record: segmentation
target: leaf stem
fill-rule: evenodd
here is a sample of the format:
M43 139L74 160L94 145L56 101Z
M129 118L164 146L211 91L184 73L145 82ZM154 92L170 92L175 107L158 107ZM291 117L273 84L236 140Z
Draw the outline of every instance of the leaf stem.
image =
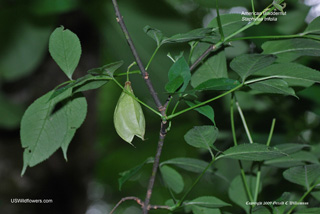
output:
M268 140L266 144L268 146L270 146L271 141L273 134L276 120L275 117L272 122L272 123L269 135Z
M114 77L125 76L127 75L128 72L129 75L132 74L140 74L141 73L140 70L134 70L136 71L127 72L123 73L115 74Z
M180 207L186 198L197 184L204 175L208 169L212 166L215 161L215 158L212 159L212 160L203 171L197 178L195 181L185 193L176 205L175 208L176 208Z
M241 84L228 91L215 97L208 100L200 103L193 106L180 111L176 113L174 113L168 116L167 117L168 120L178 116L186 112L194 109L204 105L218 99L227 95L237 90L243 86L243 84Z
M255 12L254 1L255 0L251 0L251 5L254 18L256 18Z
M217 21L219 29L219 31L221 38L220 40L223 42L225 38L221 22L221 18L220 16L219 9L218 0L216 0L216 5Z
M298 203L291 207L291 209L286 213L289 214L298 206L299 202L303 202L301 201L304 200L305 197L312 192L312 191L318 184L314 185L299 199Z
M241 174L242 179L246 192L248 197L251 202L253 202L254 201L249 187L247 182L245 172L241 161L240 160L238 161L239 163ZM252 207L256 206L253 203Z
M241 119L243 123L243 125L245 129L247 136L249 140L250 144L253 144L253 141L248 127L243 113L238 101L236 101L236 105L240 115Z
M234 120L234 94L232 94L230 104L230 115L231 125L233 140L235 146L237 146L238 145L236 135Z
M146 68L144 69L147 71L150 65L154 58L160 47L161 46L157 46L157 47L153 53L148 63L147 64Z

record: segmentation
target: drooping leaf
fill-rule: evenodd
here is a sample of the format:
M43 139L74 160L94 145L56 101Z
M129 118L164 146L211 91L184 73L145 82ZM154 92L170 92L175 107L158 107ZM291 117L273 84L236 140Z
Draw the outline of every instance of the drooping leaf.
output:
M67 160L67 150L71 141L75 134L77 129L81 126L85 119L87 114L87 103L86 99L83 95L78 93L79 94L76 94L65 102L66 103L62 103L66 106L63 107L66 113L68 121L68 130L61 145L65 160Z
M286 155L285 153L281 151L265 145L256 143L252 143L254 144L241 144L237 146L232 147L223 152L223 155L221 155L217 158L228 158L240 160L256 161L260 161L272 159L281 157Z
M94 75L107 75L111 77L113 77L114 72L120 68L123 64L123 61L119 61L111 63L110 63L101 67L92 69L89 70L88 73Z
M294 90L290 87L286 81L279 79L268 79L270 80L266 80L258 82L251 84L249 84L249 87L257 91L265 93L277 94L288 95L292 96L297 97Z
M54 91L49 92L38 99L34 103L29 106L24 115L21 122L21 142L24 149L23 160L24 163L22 173L23 176L28 166L32 167L50 157L58 148L62 147L64 153L66 156L66 150L77 128L81 125L85 118L87 105L85 100L82 96L76 95L70 97L72 93L71 90L68 90L53 99L50 99Z
M250 201L246 192L246 190L241 176L239 175L232 180L232 181L229 187L228 192L229 198L235 203L239 206L243 208L249 214L250 206L245 203L249 202L251 202ZM252 195L254 194L254 192L257 180L256 177L249 175L245 175L247 183ZM259 190L260 193L261 189L261 187Z
M306 34L320 34L320 18L319 16L313 20L307 27L304 32Z
M269 41L265 42L262 46L263 52L263 54L272 54L277 56L277 61L280 62L289 62L295 60L301 56L320 56L320 42L315 40L301 38L297 38L295 39L280 40L274 41Z
M170 93L174 93L181 85L181 87L179 90L179 92L183 92L185 90L189 83L191 78L191 75L189 67L185 59L183 57L179 59L171 66L171 67L168 74L169 81L166 85L165 87L167 92Z
M215 126L214 114L214 111L212 107L208 105L204 105L206 106L202 106L194 109L196 111L210 119ZM188 101L185 102L191 107L195 106L195 105L200 103L199 101L195 101L195 103Z
M120 174L121 177L118 180L119 186L119 190L121 191L123 184L138 173L142 168L144 166L149 163L153 163L154 159L150 157L147 159L142 163L129 170L125 171L121 173Z
M266 67L270 65L275 62L276 58L274 55L254 54L244 54L234 58L230 64L230 67L241 77L243 82L247 77L248 77L257 71Z
M213 196L201 196L191 201L185 202L184 205L188 206L193 205L200 206L198 207L214 208L218 208L222 207L231 206L231 205L225 202L220 199Z
M196 87L195 86L194 91L199 91L216 90L230 90L240 85L239 81L233 79L223 78L217 78L215 79L210 79L200 84Z
M192 146L197 148L201 148L211 150L209 149L214 148L213 145L217 138L218 134L218 129L214 126L195 126L185 134L184 138L187 143Z
M119 99L114 112L114 124L116 131L121 138L127 142L132 145L132 141L135 135L143 140L144 140L145 128L145 120L143 112L139 102L135 100L132 96L134 96L133 91L131 87L131 82L125 82L125 91L122 92ZM127 93L132 93L130 94Z
M280 64L274 64L262 69L255 73L255 75L264 76L268 76L268 78L279 78L287 80L293 80L310 82L311 83L320 82L320 72L318 71L302 65L301 64L291 63L282 63Z
M72 79L72 75L79 62L81 54L81 46L80 41L76 34L75 34L69 30L66 30L62 27L60 27L55 29L55 30L51 35L49 41L49 51L52 57L61 69L68 77L70 79Z
M270 165L272 165L276 167L287 168L295 166L305 165L305 162L319 164L319 162L316 156L315 157L312 153L304 151L301 151L282 157L266 161L265 160L265 164Z
M225 51L220 51L211 56L210 56L206 59L199 65L198 66L192 76L191 81L191 86L196 87L200 84L208 80L212 79L223 78L227 78L228 76L227 69L226 56ZM199 43L195 48L192 55L191 59L191 63L193 63L202 55L204 51L208 49L209 45L205 43Z
M143 28L143 29L146 34L156 41L157 45L157 47L160 47L162 44L164 38L165 38L163 34L160 30L153 28L148 25Z
M182 192L184 187L184 182L182 176L174 169L166 165L165 165L160 168L160 170L164 181L168 186L168 187L178 194Z
M200 173L210 164L202 160L191 158L175 158L173 159L167 160L161 163L160 165L174 165L183 169L191 172ZM213 172L213 170L212 169L208 169L207 172Z
M318 164L313 164L311 165L299 166L287 169L283 173L284 178L289 181L296 184L301 185L309 189L311 185L318 184L320 183L320 165Z

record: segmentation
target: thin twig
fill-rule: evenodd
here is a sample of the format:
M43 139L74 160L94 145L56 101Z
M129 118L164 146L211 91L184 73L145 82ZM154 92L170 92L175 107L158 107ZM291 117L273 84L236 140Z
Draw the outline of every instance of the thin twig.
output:
M144 214L147 214L149 209L157 209L162 207L160 206L153 206L149 205L152 193L156 175L159 166L160 158L164 141L166 134L167 121L166 120L166 106L167 105L163 106L156 92L150 79L149 80L149 75L146 71L144 66L137 52L133 42L128 31L118 7L117 0L112 0L114 7L118 23L119 23L134 57L140 70L144 80L153 99L159 111L163 117L161 122L161 126L157 150L153 166L152 173L150 177L149 183L148 187L145 201L142 206Z
M144 204L145 205L143 208L143 214L147 214L148 213L148 209L151 197L154 184L156 176L157 171L159 166L160 158L164 141L166 134L167 130L166 132L167 123L166 121L162 121L161 124L161 128L159 136L159 140L156 154L153 165L152 173L149 181L148 188L145 201Z
M128 200L134 200L139 204L142 206L143 204L143 202L141 201L142 200L136 197L130 196L131 197L126 197L121 199L111 211L109 214L113 214L113 213L120 205L122 203Z
M210 47L205 51L204 52L190 67L190 71L192 71L197 67L199 63L207 57L212 51L216 49L216 46L214 45L210 45Z
M133 42L125 24L122 16L119 10L117 0L112 0L114 7L117 19L117 21L119 24L124 34L130 48L135 59L147 86L152 97L156 105L159 110L164 117L165 115L165 111L162 110L162 111L159 109L163 109L163 107L159 98L156 92L150 79L149 80L149 75L146 71L144 66L137 52Z

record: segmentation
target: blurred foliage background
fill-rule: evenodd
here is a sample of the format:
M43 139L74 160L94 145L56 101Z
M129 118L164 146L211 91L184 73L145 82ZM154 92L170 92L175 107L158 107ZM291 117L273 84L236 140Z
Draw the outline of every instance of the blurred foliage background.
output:
M135 166L155 153L159 129L159 119L145 109L147 125L146 141L137 140L133 142L136 148L131 147L118 137L113 127L113 111L121 91L115 84L109 83L100 90L85 93L89 104L89 111L85 123L78 131L69 148L67 164L63 158L62 152L58 151L50 159L35 167L28 170L24 177L20 177L22 166L22 150L20 142L19 131L20 120L27 106L40 96L67 79L48 54L48 40L51 33L55 28L62 25L77 34L82 43L82 57L75 73L75 78L85 75L87 70L115 61L124 60L123 73L133 61L130 50L116 21L111 1L99 0L86 1L82 0L0 0L0 195L0 213L12 214L59 213L77 214L81 213L92 214L107 213L123 196L134 195L144 199L148 179L151 171L151 166L145 167L143 171L119 191L118 186L119 173ZM273 117L278 118L273 144L284 142L319 142L320 104L320 87L314 86L298 93L301 99L279 96L255 95L239 92L237 95L255 139L264 143ZM157 45L142 31L145 24L159 29L169 36L203 26L215 16L214 0L173 0L147 1L119 0L119 5L142 60L146 63ZM207 153L193 149L184 142L183 136L192 126L211 122L192 111L175 119L166 140L162 160L177 157L199 157L211 159ZM268 22L247 31L243 36L293 34L301 31L306 27L305 19L310 8L297 0L292 0L287 3L287 16L278 17L278 22ZM229 184L225 181L236 176L239 172L236 161L226 160L215 165L221 176L205 177L192 194L196 196L205 194L216 195L229 202L226 190ZM166 99L164 88L167 78L167 72L172 63L166 55L169 51L173 56L188 50L188 45L168 45L160 49L150 68L150 75L161 98ZM220 132L219 141L215 144L221 149L225 149L232 144L229 115L229 98L212 103L216 113L216 122ZM229 62L235 55L259 51L263 40L234 42L226 51ZM281 175L277 176L272 172L267 172L268 192L263 196L277 198L282 192L299 187L283 185L279 186ZM220 1L221 13L227 13L244 10L250 11L251 2L247 0L241 1ZM131 77L135 94L149 104L153 105L140 76L136 75ZM162 181L158 178L152 201L162 204L171 196L162 186ZM54 204L11 204L10 198L53 199ZM133 202L126 202L116 213L141 213ZM298 60L304 64L319 70L320 61L315 58L305 57ZM260 11L272 1L256 1L256 11ZM184 173L185 184L190 184L197 175ZM246 139L239 118L236 119L239 135ZM315 148L314 154L319 158L320 148ZM203 99L213 97L208 93L203 95Z

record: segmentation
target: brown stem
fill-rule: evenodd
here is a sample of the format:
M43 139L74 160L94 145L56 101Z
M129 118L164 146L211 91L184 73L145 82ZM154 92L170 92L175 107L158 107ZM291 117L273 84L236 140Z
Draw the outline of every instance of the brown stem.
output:
M163 116L165 116L165 112L163 109L163 107L159 98L156 92L150 79L149 80L149 75L146 71L144 66L137 52L133 42L129 33L126 26L122 16L119 10L118 3L117 5L117 0L112 0L114 7L117 19L118 24L119 23L122 30L124 34L130 48L135 59L143 77L151 95L157 107Z
M216 49L216 46L214 45L210 45L208 49L205 51L204 52L190 67L190 71L192 71L197 67L199 63L207 57L212 51Z
M155 159L153 165L152 173L149 181L148 188L145 201L144 204L145 205L143 208L143 214L147 214L149 209L149 205L151 197L154 184L156 176L157 171L159 166L160 158L164 141L166 134L166 129L167 123L166 121L162 121L161 124L161 129L160 131L158 145L156 154Z

